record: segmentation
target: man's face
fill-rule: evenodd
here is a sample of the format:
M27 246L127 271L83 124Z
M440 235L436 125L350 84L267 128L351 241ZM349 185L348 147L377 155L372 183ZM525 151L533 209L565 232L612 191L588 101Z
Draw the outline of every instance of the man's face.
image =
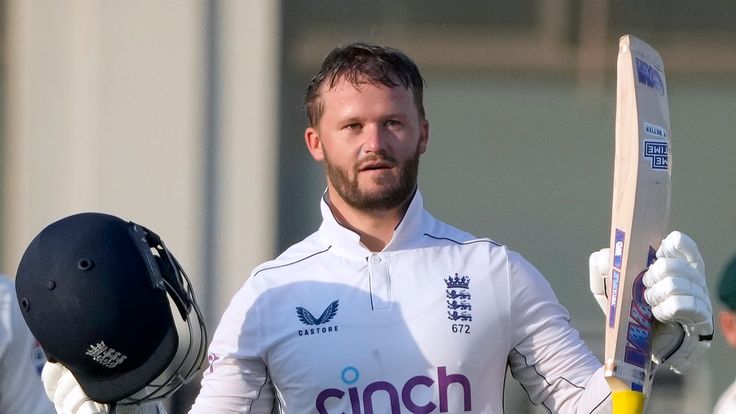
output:
M322 86L321 95L323 113L318 125L305 130L305 138L313 158L325 163L331 197L339 196L351 207L361 210L388 210L396 207L408 199L416 185L420 155L425 152L428 136L428 123L419 115L410 90L399 86L390 88L380 84L363 83L358 88L342 79L332 89Z

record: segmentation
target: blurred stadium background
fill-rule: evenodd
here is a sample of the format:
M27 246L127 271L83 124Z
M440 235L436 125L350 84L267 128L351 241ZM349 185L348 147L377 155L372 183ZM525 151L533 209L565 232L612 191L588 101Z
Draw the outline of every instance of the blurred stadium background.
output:
M429 209L438 217L478 235L486 235L523 253L547 276L578 327L596 351L601 352L602 317L588 290L587 255L608 243L612 165L617 38L626 32L639 36L661 51L667 71L673 140L672 226L695 237L704 255L712 294L722 267L736 250L736 187L731 180L736 176L736 5L732 0L515 0L467 0L452 2L437 0L300 0L96 1L0 0L0 71L2 190L0 194L1 272L14 275L20 256L32 237L53 220L81 211L103 211L145 224L161 235L192 277L211 329L252 267L310 233L319 224L318 197L324 186L321 170L304 151L302 132L306 122L300 103L307 83L323 58L335 45L357 40L393 45L415 58L427 78L426 105L431 126L429 151L424 158L419 181ZM660 372L648 413L709 412L721 391L735 378L736 355L717 334L712 352L698 371L681 378ZM508 384L506 412L536 413L519 386ZM179 392L170 407L174 413L186 412L198 383Z

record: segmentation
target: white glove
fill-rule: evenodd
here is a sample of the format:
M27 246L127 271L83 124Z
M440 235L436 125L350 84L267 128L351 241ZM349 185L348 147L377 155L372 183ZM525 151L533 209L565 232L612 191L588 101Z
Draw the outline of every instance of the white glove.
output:
M54 404L57 414L110 414L110 409L108 405L95 402L86 395L71 372L61 364L46 362L42 372L42 380L47 395ZM139 405L116 405L114 414L167 414L162 406L158 401Z
M713 314L705 277L703 260L694 241L682 233L676 231L669 234L662 242L656 254L657 259L644 275L643 281L646 287L644 294L647 301L657 322L652 336L652 360L657 364L665 364L678 373L683 373L697 365L710 345L713 337ZM606 315L608 311L607 285L610 281L609 266L609 248L592 253L589 260L590 278L590 288L599 305Z
M42 371L42 379L46 393L49 398L54 404L57 414L108 414L109 410L107 405L98 403L91 400L84 392L70 371L60 364L56 363L46 362Z

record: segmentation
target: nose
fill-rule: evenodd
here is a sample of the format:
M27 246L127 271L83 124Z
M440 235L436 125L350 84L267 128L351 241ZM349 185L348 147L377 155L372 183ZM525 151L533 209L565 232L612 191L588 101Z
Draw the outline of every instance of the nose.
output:
M388 135L386 131L382 128L376 125L372 125L369 127L364 127L364 135L363 152L368 153L380 152L384 150L387 142Z

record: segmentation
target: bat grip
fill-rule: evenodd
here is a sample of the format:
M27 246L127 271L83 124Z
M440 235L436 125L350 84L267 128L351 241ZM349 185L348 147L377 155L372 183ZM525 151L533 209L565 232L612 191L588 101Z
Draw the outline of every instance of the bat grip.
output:
M644 404L645 398L644 393L630 390L622 390L612 392L613 404L613 414L642 414L644 409Z

